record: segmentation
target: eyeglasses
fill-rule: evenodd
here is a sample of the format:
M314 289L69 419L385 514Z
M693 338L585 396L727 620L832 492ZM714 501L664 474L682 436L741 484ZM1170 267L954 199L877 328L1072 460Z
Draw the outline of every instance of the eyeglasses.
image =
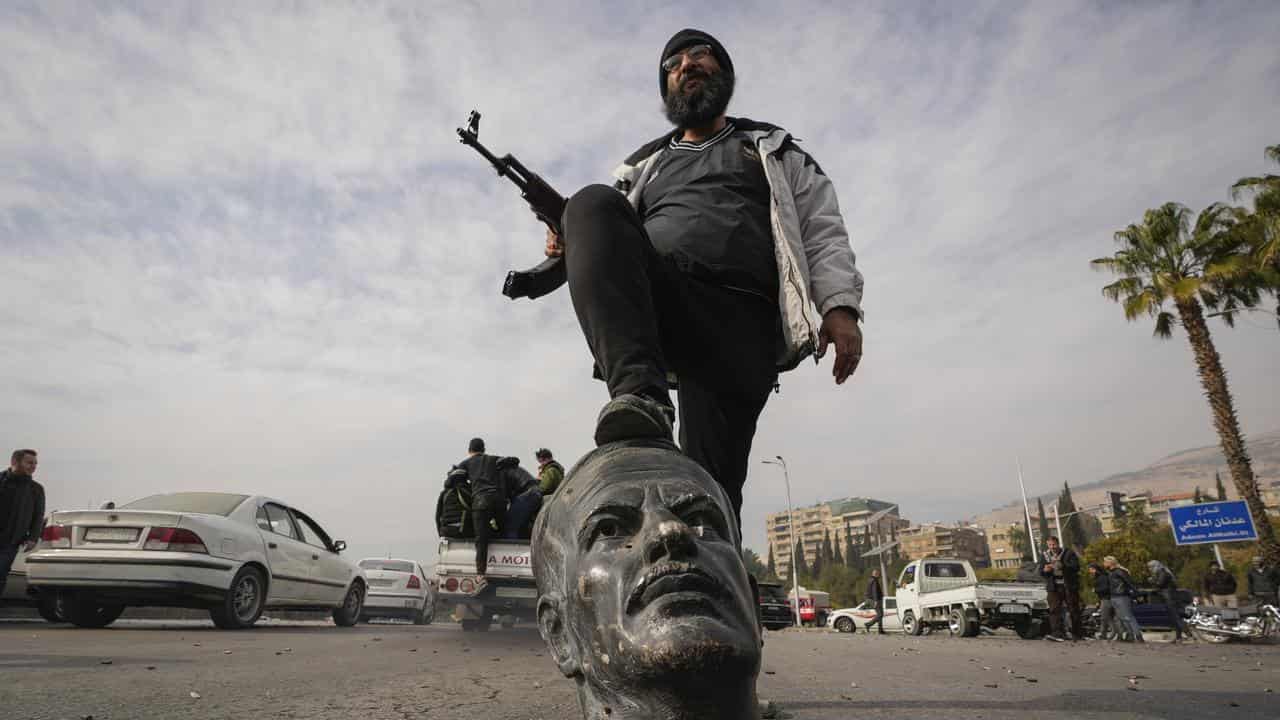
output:
M713 48L708 44L701 44L692 46L682 51L676 53L664 60L661 65L662 69L667 72L671 72L680 66L686 56L690 61L697 62L711 54Z

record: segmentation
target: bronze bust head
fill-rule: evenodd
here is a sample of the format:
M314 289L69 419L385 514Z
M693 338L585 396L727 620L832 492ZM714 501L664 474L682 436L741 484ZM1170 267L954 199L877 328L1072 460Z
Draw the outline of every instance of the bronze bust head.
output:
M759 717L755 688L761 660L761 642L749 582L740 554L740 535L726 494L702 468L665 441L605 444L581 460L571 471L537 521L533 536L533 561L539 595L537 612L540 631L561 671L577 682L584 719L661 719L740 720Z

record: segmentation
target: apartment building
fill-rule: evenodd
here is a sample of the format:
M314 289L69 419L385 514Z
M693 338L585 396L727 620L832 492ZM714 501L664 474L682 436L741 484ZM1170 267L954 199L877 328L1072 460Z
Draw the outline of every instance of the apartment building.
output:
M987 544L991 567L1001 569L1016 569L1020 567L1021 563L1020 553L1014 548L1012 541L1013 529L1021 529L1022 523L1013 523L1005 525L998 525L985 529Z
M799 540L802 544L805 557L805 565L811 567L820 552L824 539L829 532L832 542L844 554L846 538L852 537L856 543L864 539L868 531L867 521L881 511L890 510L870 530L873 543L877 529L886 541L893 532L909 526L909 522L899 516L895 503L869 498L846 498L794 509L796 530L793 534L789 514L786 509L766 516L766 534L778 574L785 577L790 571L792 545Z
M1125 499L1130 512L1135 511L1138 504L1142 504L1145 508L1147 515L1160 524L1169 525L1169 508L1194 504L1195 491L1158 495L1154 495L1149 491L1142 491L1127 495ZM1103 531L1106 536L1118 532L1115 515L1111 506L1107 504L1098 509L1095 514L1101 522Z
M901 553L912 560L931 557L945 557L969 560L976 567L987 567L990 563L987 537L981 528L966 526L953 526L933 523L906 528L898 534L901 545Z

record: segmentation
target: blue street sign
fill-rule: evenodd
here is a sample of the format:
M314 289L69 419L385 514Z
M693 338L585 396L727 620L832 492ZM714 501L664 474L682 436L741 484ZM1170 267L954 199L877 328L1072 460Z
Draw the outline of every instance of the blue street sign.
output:
M1187 545L1239 541L1257 541L1257 535L1252 518L1245 501L1223 501L1169 508L1169 514L1176 544Z

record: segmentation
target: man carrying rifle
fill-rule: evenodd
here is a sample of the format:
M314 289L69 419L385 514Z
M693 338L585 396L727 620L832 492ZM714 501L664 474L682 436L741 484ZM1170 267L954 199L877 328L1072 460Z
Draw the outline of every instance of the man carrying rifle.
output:
M835 344L833 375L839 385L854 372L862 355L861 302L863 284L838 207L834 188L817 163L781 127L725 115L734 86L733 65L725 48L707 32L685 29L672 36L659 57L659 88L674 130L642 146L615 171L615 186L589 185L570 198L562 218L563 238L548 231L547 255L564 257L573 306L611 398L598 417L595 439L598 446L623 439L670 438L675 415L669 393L668 372L678 379L681 448L723 486L740 515L749 454L757 421L778 374Z

